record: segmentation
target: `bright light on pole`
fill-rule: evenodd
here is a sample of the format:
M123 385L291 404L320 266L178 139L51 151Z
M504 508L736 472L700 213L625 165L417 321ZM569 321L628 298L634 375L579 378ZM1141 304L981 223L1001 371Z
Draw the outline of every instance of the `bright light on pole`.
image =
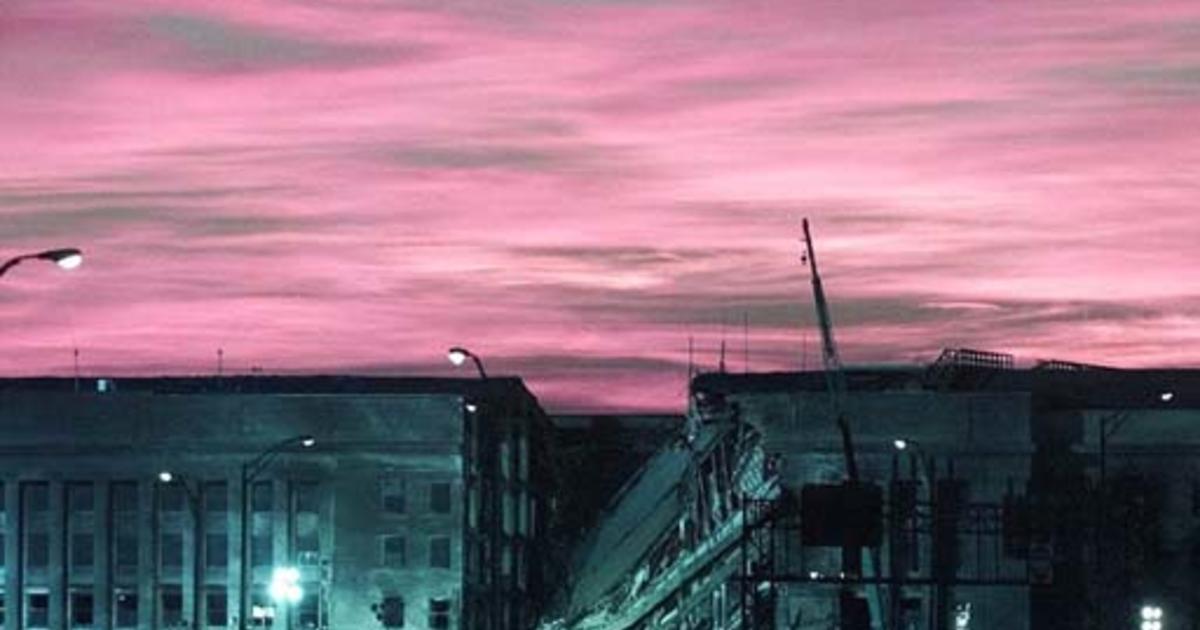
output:
M1144 605L1140 611L1141 621L1140 626L1140 630L1163 630L1163 609L1155 605Z
M296 567L276 567L273 573L268 592L272 600L279 602L284 602L294 605L300 602L303 597L303 590L299 583L300 573Z
M4 275L8 270L26 260L41 260L55 263L59 268L70 270L79 267L83 261L82 251L76 248L62 248L21 255L9 259L0 265L0 276Z
M894 449L902 451L908 449L908 441L904 439L896 439L893 441Z
M482 379L487 379L487 374L479 357L467 349L460 346L451 347L447 352L447 357L451 364L457 367L463 365L467 359L471 359L474 363Z
M163 483L170 483L173 481L174 477L173 473L169 471L163 470L158 475L158 479Z

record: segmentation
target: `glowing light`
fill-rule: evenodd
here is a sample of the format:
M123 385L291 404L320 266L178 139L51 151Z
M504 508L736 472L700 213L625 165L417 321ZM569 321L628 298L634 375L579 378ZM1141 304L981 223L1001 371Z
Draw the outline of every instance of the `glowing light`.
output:
M908 449L908 441L904 439L896 439L893 443L894 447L898 450L902 451Z
M468 354L466 351L460 348L451 348L447 355L450 362L455 366L461 366L466 361Z
M1164 402L1171 402L1175 396L1174 392L1170 391L1165 391L1160 394L1160 400Z
M296 567L276 567L272 575L272 579L267 592L273 600L296 604L303 598L303 588L299 585L300 573Z
M58 266L63 269L70 270L77 268L83 263L83 257L79 252L62 257L55 261Z
M315 445L316 441L315 438L308 436L301 438L301 445L305 448L310 448Z
M169 483L173 481L174 475L169 471L163 471L158 474L158 479L163 483Z

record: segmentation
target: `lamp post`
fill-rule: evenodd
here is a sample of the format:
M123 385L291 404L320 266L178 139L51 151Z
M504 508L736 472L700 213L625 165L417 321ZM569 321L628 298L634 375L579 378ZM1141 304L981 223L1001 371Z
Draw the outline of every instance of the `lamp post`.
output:
M192 555L193 559L192 608L192 628L200 628L203 590L202 585L203 578L202 565L203 518L201 500L199 493L199 485L194 489L188 482L188 478L165 469L158 474L158 481L165 485L177 484L184 490L193 519ZM156 598L160 595L155 593Z
M240 534L240 546L239 605L238 626L239 630L245 630L247 626L247 614L249 610L250 576L252 569L249 548L250 501L249 496L250 485L280 453L297 446L307 449L315 445L315 438L309 435L299 435L277 442L242 464L240 484L241 489Z
M9 259L0 266L0 276L2 276L13 267L27 260L42 260L54 263L63 269L69 270L74 269L82 264L83 259L81 250L74 248L62 248L33 253L20 255Z
M481 361L478 356L463 347L456 346L448 349L447 356L450 362L455 366L460 366L469 358L473 361L482 379L487 379L488 377Z

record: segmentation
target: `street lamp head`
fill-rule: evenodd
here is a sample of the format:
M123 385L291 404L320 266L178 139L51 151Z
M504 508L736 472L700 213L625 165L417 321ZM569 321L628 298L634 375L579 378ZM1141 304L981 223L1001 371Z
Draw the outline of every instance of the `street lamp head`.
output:
M165 470L158 473L158 478L160 482L165 483L170 483L174 480L174 476L172 472Z
M83 263L83 258L81 250L74 248L64 248L44 251L35 255L36 258L53 262L61 268L69 270L79 267Z
M455 366L461 366L472 354L464 348L458 347L457 346L449 349L447 353L448 360Z
M908 440L900 438L902 439L896 439L893 441L893 445L896 450L902 451L907 449L909 445Z
M304 435L306 436L301 436L300 441L301 446L305 448L309 448L313 447L316 443L315 437Z

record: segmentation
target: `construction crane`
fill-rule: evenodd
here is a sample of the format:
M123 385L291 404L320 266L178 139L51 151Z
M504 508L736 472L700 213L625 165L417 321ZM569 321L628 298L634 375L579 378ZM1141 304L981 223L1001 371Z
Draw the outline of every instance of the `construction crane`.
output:
M845 401L847 389L846 377L834 337L832 321L818 268L809 227L808 220L804 219L802 223L805 245L805 251L801 259L809 264L814 301L822 339L822 356L825 376L830 399L831 414L835 419L841 437L848 484L856 488L860 480L849 420L845 411ZM854 546L847 546L842 549L842 568L847 575L862 575L864 567L862 549ZM878 584L869 590L867 600L870 618L882 622L882 607ZM879 562L876 550L866 556L866 575L874 574ZM853 595L853 589L847 584L842 587L843 597Z
M850 482L859 482L859 475L849 422L844 410L845 398L847 389L845 373L838 352L834 337L832 321L818 269L807 218L802 221L805 245L805 251L801 259L809 264L814 301L822 339L822 356L827 386L830 396L831 411L836 421L841 436L847 476Z

